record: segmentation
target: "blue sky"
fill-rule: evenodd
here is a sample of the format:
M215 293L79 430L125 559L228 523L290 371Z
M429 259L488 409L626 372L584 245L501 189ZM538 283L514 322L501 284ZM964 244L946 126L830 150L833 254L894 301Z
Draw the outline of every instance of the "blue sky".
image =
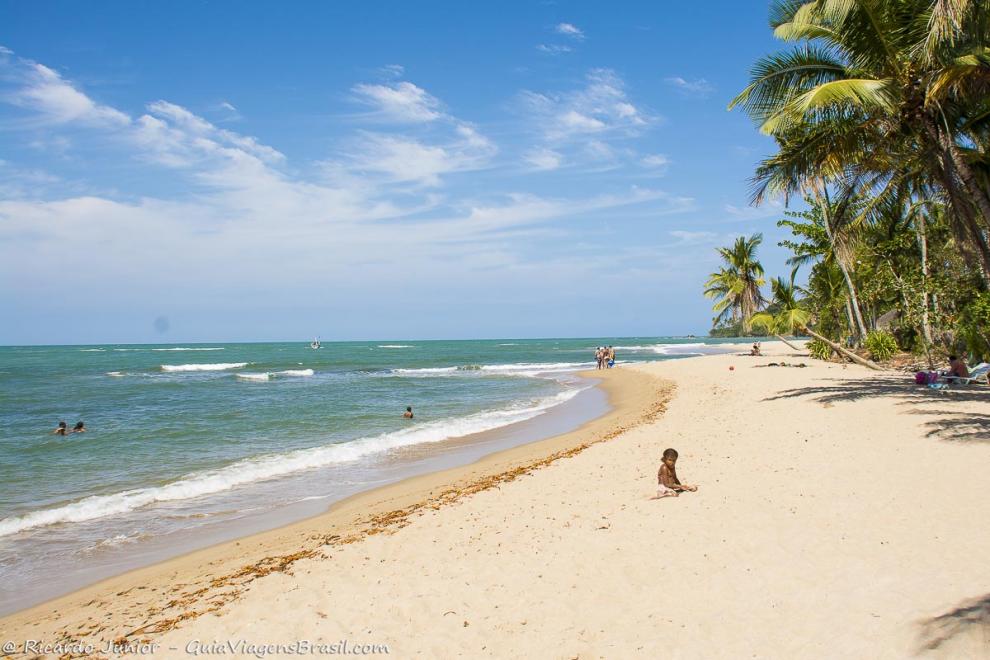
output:
M773 149L741 112L726 112L726 104L745 84L752 61L776 48L762 2L430 2L180 2L0 2L0 8L0 341L4 344L223 340L445 338L702 334L711 326L710 302L701 297L702 283L718 263L713 247L757 230L767 235L761 255L769 274L784 274L786 253L776 246L781 205L748 208L748 179L758 158Z

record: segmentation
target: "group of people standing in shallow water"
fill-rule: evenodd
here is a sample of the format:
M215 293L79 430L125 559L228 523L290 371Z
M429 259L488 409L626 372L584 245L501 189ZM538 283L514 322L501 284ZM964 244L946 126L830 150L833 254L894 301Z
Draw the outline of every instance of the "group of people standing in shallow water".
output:
M595 355L596 359L597 369L610 368L614 366L615 360L615 349L611 346L607 346L603 347L598 347Z

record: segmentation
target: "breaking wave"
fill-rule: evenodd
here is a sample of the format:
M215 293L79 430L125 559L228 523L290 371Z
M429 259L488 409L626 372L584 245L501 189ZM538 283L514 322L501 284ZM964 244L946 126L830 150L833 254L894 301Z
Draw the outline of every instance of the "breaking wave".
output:
M582 390L574 388L552 396L495 410L439 420L351 441L241 460L220 469L193 473L165 485L128 490L108 495L95 495L65 505L0 520L0 537L35 528L64 523L82 522L125 513L161 502L174 502L208 495L308 470L349 462L404 447L436 442L491 430L533 418L571 399Z

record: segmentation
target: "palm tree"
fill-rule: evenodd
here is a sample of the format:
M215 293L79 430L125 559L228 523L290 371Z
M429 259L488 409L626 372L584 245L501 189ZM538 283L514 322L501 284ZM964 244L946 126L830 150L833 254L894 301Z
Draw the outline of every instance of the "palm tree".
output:
M862 203L847 196L838 203L833 202L823 184L814 188L813 195L805 196L805 202L811 207L809 212L795 215L805 218L810 223L796 223L792 221L779 221L778 226L789 226L793 233L807 239L803 244L786 241L781 244L795 251L795 256L787 260L789 265L801 265L821 259L829 267L835 266L842 273L847 294L846 306L850 323L858 342L865 338L867 332L854 279L854 254L857 238L854 224L843 220L855 213Z
M874 370L880 370L877 366L869 362L816 332L809 327L812 314L798 297L798 292L802 290L794 284L798 268L796 266L791 273L789 282L780 276L771 281L773 292L773 300L770 307L776 310L776 313L764 312L754 315L752 322L753 326L761 327L795 350L800 350L781 336L783 334L793 334L800 331L828 344L834 350L844 355L853 361Z
M760 290L764 283L764 270L761 264L756 258L756 249L762 242L762 234L758 233L750 237L738 237L731 248L723 247L717 249L724 263L719 271L711 274L705 285L704 296L716 300L713 309L717 314L715 322L728 321L741 322L742 331L749 332L751 318L766 302Z
M941 189L953 210L954 233L967 245L986 283L990 284L990 248L986 234L990 227L990 188L987 176L990 165L990 14L984 0L776 0L771 7L771 24L777 37L798 44L792 50L763 58L753 67L751 83L729 106L743 106L764 132L777 138L778 152L761 163L755 177L754 202L769 194L789 194L821 188L820 178L837 187L851 181L850 191L874 190L881 197L904 178L923 172L930 184Z
M800 350L785 340L781 335L792 335L805 329L812 313L806 309L802 301L798 296L800 289L795 283L796 275L799 267L794 267L791 272L789 281L780 276L771 280L772 298L769 308L773 313L766 311L755 314L751 320L752 325L758 328L762 328L768 333L773 335L795 350Z

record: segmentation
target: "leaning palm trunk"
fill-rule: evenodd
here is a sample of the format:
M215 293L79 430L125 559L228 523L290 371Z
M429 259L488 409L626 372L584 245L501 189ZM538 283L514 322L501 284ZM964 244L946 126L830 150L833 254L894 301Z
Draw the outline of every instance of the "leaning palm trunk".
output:
M943 148L947 150L952 163L959 176L966 190L976 206L980 211L985 227L990 227L990 198L977 181L975 176L958 147L952 139L942 134Z
M882 371L881 367L864 359L832 341L813 331L805 325L802 329L814 338L827 344L835 351L843 355L852 361L873 370Z
M952 174L945 174L946 186L953 207L959 220L953 227L957 236L964 247L963 254L971 264L975 261L975 267L980 274L985 286L990 289L990 248L986 241L975 217L975 211L952 178Z
M784 343L791 348L797 351L801 352L803 350L788 341L782 336L778 334L774 334L773 336L780 341Z
M963 244L969 246L976 256L976 263L985 285L990 289L990 246L987 242L984 232L990 224L990 205L985 194L975 180L972 171L950 137L944 137L934 121L930 120L925 123L926 132L937 147L935 158L940 166L935 169L947 194L957 218L954 229ZM983 218L977 219L977 213L981 214ZM970 251L966 249L964 256Z

